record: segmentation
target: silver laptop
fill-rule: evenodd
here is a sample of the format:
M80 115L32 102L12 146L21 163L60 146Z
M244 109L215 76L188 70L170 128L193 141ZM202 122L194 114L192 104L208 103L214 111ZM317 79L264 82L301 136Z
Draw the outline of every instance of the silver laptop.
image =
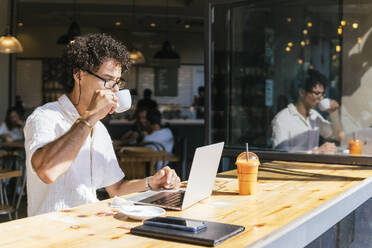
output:
M168 191L149 191L139 194L128 199L138 204L159 206L167 209L182 210L210 196L212 192L216 176L224 145L224 142L222 142L197 148L195 152L186 190Z

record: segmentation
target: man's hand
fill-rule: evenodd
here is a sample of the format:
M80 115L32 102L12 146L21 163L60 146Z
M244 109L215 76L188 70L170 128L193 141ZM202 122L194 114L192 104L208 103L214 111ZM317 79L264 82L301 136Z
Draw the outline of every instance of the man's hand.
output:
M337 149L334 143L328 142L325 143L318 148L314 149L313 152L316 153L333 154L335 153Z
M171 169L167 166L159 170L153 177L152 175L149 179L149 183L152 189L175 189L179 187L180 185L180 179L177 175L173 169Z
M330 108L327 110L325 110L329 113L331 113L337 110L338 108L339 110L339 106L338 102L332 99L330 99Z
M115 110L117 106L117 102L118 100L116 96L112 91L108 89L103 89L105 90L96 90L95 94L94 94L90 103L85 113L82 117L89 120L89 122L93 125L99 120L103 119L107 114L112 114Z

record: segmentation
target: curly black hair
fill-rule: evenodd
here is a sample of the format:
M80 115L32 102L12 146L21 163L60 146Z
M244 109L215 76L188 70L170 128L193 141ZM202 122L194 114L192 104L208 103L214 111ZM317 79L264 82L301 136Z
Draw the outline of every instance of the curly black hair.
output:
M318 84L323 86L324 90L325 90L328 84L328 79L322 74L318 71L313 69L309 69L307 73L307 76L304 87L303 87L305 91L310 92L312 92L313 88L317 86Z
M100 33L95 34L89 34L77 37L66 46L63 52L62 58L63 72L62 74L61 83L67 93L73 92L74 82L73 74L77 72L79 69L84 70L89 70L95 72L99 69L103 62L107 59L114 59L121 65L123 73L127 71L131 65L128 51L125 45L106 34Z

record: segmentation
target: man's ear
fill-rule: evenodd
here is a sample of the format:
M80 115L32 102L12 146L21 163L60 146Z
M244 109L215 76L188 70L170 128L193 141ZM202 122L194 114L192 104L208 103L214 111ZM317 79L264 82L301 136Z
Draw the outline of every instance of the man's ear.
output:
M74 81L79 81L81 78L81 70L77 70L74 74L73 72Z

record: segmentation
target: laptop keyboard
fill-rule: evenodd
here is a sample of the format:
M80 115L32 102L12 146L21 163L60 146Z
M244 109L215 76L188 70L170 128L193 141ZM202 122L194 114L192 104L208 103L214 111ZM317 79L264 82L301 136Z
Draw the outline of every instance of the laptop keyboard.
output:
M161 205L165 206L181 208L185 192L186 191L179 191L175 192L162 192L155 195L142 200L140 202L153 204L157 205Z

